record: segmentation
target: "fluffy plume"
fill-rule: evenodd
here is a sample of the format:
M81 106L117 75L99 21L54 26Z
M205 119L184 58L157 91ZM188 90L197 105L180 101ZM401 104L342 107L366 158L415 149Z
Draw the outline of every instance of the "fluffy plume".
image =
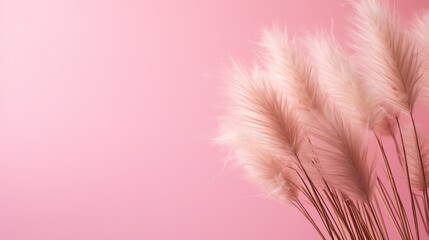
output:
M311 36L306 39L307 45L313 61L317 69L318 77L319 81L322 86L326 87L329 97L335 104L341 112L345 114L354 121L359 123L364 126L368 126L373 129L378 122L382 113L381 109L371 100L366 87L361 80L359 82L356 69L350 56L348 56L334 39L322 33L315 36Z
M419 47L425 56L426 63L426 67L429 67L428 58L427 60L429 53L429 11L427 11L419 15L414 19L413 24L413 36L415 36L417 42L419 46Z
M330 107L324 110L326 114L317 118L317 121L307 123L310 127L312 136L316 139L315 144L317 150L317 154L323 175L330 184L348 195L364 201L370 199L373 191L374 179L374 164L372 160L368 159L368 138L361 128L358 128L333 107Z
M334 39L323 33L306 38L296 37L289 39L287 33L276 28L264 32L258 66L250 70L235 63L227 76L227 90L226 115L221 120L221 132L216 141L230 149L230 155L238 166L246 170L248 176L269 195L288 200L303 213L323 239L389 239L392 231L386 231L385 216L389 216L398 233L397 238L410 239L420 235L419 225L429 229L428 187L429 183L429 142L419 129L417 139L415 135L413 110L420 89L424 88L424 77L429 81L429 14L416 18L412 31L407 32L401 28L397 15L391 12L388 6L376 0L350 0L355 11L353 36L356 51L353 55L347 54ZM398 154L403 166L406 158L409 172L406 179L395 178L390 166L391 154L387 154L381 134L389 134L394 137ZM376 175L374 158L369 156L370 130L374 130L384 169L387 173L387 181ZM397 179L407 181L409 191L398 191ZM412 125L400 121L406 114ZM423 191L423 201L416 197L418 191ZM307 203L313 206L315 211L307 211ZM417 208L421 213L421 219L417 218ZM379 209L381 200L386 209ZM411 203L411 212L407 207L407 202ZM424 75L424 63L428 69ZM379 189L378 194L374 194L374 189ZM312 218L318 215L321 221ZM429 86L426 90L429 98ZM402 141L396 140L400 135Z
M250 180L257 184L260 188L270 196L283 200L288 200L293 201L298 198L299 188L301 185L298 173L289 166L283 166L280 161L267 155L255 155L252 149L247 148L252 145L247 145L246 148L237 149L236 157L241 162L239 163L246 171Z
M231 157L237 167L244 169L249 180L254 183L265 193L270 197L276 198L282 200L288 200L293 201L298 198L301 185L298 173L289 166L276 159L260 149L258 145L246 134L245 129L240 129L238 125L227 125L231 123L224 122L222 133L216 140L219 144L227 146L231 149Z
M265 51L264 62L270 80L278 84L282 94L290 99L292 109L296 110L305 131L313 142L310 150L315 152L322 176L334 186L353 197L366 200L372 194L372 166L366 158L366 143L361 132L356 129L351 122L343 118L339 112L327 108L329 104L324 90L317 82L317 77L312 69L304 52L303 45L295 40L290 42L284 32L275 29L264 33L263 47ZM352 93L346 92L341 94L354 94L355 88ZM352 106L347 107L352 111Z
M286 194L291 200L296 192L296 172L290 168L296 164L296 155L299 155L303 141L303 136L294 113L290 111L285 101L264 77L263 73L256 69L253 73L246 72L242 67L235 65L230 74L230 79L228 91L229 114L224 120L224 126L221 135L218 139L220 143L231 147L239 165L243 166L248 170L248 174L268 191L272 195L279 196L279 193Z
M417 190L422 191L429 186L429 144L427 136L422 133L421 129L417 125L417 135L419 144L417 144L416 138L413 126L410 122L409 124L405 125L402 131L407 155L407 161L409 169L411 183L412 187ZM402 166L406 166L404 164L405 159L402 152L401 156ZM422 161L421 163L418 148L420 148L420 152L422 156Z
M428 55L429 53L429 11L427 11L422 14L418 16L414 19L413 26L413 32L419 46L422 51L424 51L424 54Z
M371 84L374 93L379 95L379 100L389 113L396 116L401 112L412 112L418 93L420 89L421 63L415 44L401 28L397 16L391 12L387 5L385 5L376 0L357 0L353 2L357 16L352 20L356 28L352 35L358 40L354 45L362 58L360 67L367 73L367 79Z
M325 102L325 98L317 83L315 76L312 71L311 65L308 62L303 53L302 44L296 40L289 41L286 31L282 32L277 27L272 30L264 32L264 37L262 43L264 50L264 66L270 79L277 84L292 107L299 111L301 116L303 111L317 111L322 109Z
M429 99L429 11L426 11L426 12L420 15L414 19L413 28L413 34L415 37L421 54L424 61L424 71L425 69L424 76L423 80L424 82L424 94L427 99Z

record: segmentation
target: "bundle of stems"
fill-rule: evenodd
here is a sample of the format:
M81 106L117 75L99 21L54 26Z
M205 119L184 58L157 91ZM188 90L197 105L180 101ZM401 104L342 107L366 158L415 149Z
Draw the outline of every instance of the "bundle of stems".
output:
M251 68L234 62L225 75L226 83L226 114L222 117L217 142L228 147L236 165L245 169L247 175L269 195L285 201L295 206L309 222L322 239L423 239L429 237L429 148L427 134L417 122L414 113L416 102L427 102L429 95L429 12L418 15L408 27L402 26L399 18L387 3L376 0L355 0L350 2L354 12L351 18L350 49L346 52L332 35L321 31L291 38L277 27L264 31L257 62ZM386 151L390 143L396 151Z

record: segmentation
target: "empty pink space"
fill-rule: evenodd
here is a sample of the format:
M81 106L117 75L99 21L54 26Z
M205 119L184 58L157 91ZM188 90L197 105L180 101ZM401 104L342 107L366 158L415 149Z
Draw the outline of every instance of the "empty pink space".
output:
M220 75L224 65L232 57L251 62L262 28L273 24L286 25L292 34L321 27L332 30L345 41L347 22L345 16L350 10L344 0L314 1L310 0L250 1L143 0L106 1L2 0L1 62L0 140L0 240L67 240L216 239L315 239L316 233L298 212L288 204L264 198L259 191L241 178L241 172L223 168L225 155L211 140L215 134L217 123L216 117L220 112ZM408 20L419 11L429 8L429 2L425 0L396 0L395 5L398 12Z

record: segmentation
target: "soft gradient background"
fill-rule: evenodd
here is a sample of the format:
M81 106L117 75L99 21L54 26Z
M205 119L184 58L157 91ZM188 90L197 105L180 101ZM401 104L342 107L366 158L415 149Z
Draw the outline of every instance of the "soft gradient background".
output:
M345 39L345 15L350 10L342 0L268 0L246 1L213 0L209 1L191 0L70 0L66 1L46 0L3 0L0 49L2 54L1 72L0 159L0 240L81 240L188 239L312 239L317 236L296 210L286 204L263 198L255 188L241 179L240 172L227 169L222 173L224 153L210 143L216 128L216 116L219 112L219 92L221 67L231 56L250 61L262 27L269 27L274 22L287 25L291 33L322 26L330 29L332 17L336 36ZM428 0L396 0L396 6L401 15L409 19L419 9L429 8Z

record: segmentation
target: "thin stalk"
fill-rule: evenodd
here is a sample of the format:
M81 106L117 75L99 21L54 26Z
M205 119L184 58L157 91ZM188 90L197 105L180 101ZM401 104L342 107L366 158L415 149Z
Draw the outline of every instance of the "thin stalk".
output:
M361 204L359 204L358 207L359 207L359 211L361 211L365 213L363 216L364 216L364 221L365 225L370 226L370 229L373 236L376 236L377 234L374 228L370 215L368 211L364 205L362 207Z
M423 175L424 177L425 175L423 161L422 155L421 152L419 140L415 123L414 119L413 114L414 113L410 112L410 115L414 131L414 134L417 146L419 157L421 167ZM426 223L428 223L429 221L429 213L428 206L429 208L428 193L427 188L426 179L424 179L423 197L425 213L426 213Z
M417 204L416 203L419 214L420 217L423 222L425 221L425 217L424 217L421 209L420 204L417 199L417 197L418 196L414 195L414 198ZM423 224L425 228L427 236L428 234L429 236L429 230L427 226L427 224Z
M410 234L410 227L407 215L401 198L394 178L393 175L387 156L380 138L379 139L378 135L374 132L375 137L379 148L382 154L385 167L387 171L388 175L388 179L391 186L394 197L395 197L396 205L399 209L399 213L401 213L397 215L401 218L401 224L406 234L411 237ZM395 140L395 145L396 143L396 138Z
M342 229L344 224L349 234L352 239L356 239L355 238L350 228L349 227L349 223L346 219L343 209L339 206L338 201L338 200L334 194L333 193L329 186L325 180L325 184L328 190L329 191L325 191L325 195L326 194L328 199L333 207L336 213L336 214L343 224L341 224L340 225ZM343 228L342 230L344 232Z
M353 224L349 218L351 217L349 213L348 215L348 208L344 205L346 205L344 200L342 199L340 200L337 193L336 192L332 192L333 199L342 214L344 224L346 227L352 239L357 239L357 234L354 227L353 228Z
M368 198L367 201L367 202L371 213L373 218L374 218L374 220L379 231L383 240L385 240L386 239L384 235L381 227L380 226L380 225L377 215L376 215L374 210L372 204Z
M407 177L408 183L408 188L410 196L411 206L412 204L413 217L416 234L418 240L420 239L419 232L418 222L417 220L415 203L414 201L413 194L411 186L410 175L408 165L407 155L406 152L405 145L401 128L398 117L396 117L396 121L399 129L400 136L403 149L404 158L406 170Z
M376 205L376 209L378 214L378 216L382 216L379 218L381 219L382 227L386 237L388 238L386 239L389 239L389 235L386 227L384 218L382 213L381 210L379 203L379 201L377 200L375 201Z
M368 239L373 239L373 238L367 225L364 223L363 218L361 214L358 210L356 206L353 201L350 200L348 201L351 207L352 211L353 211L356 218L356 222L358 223L358 227Z
M323 207L324 203L323 199L322 199L320 194L316 187L313 183L309 177L308 176L310 184L313 190L320 207L324 215L324 217L326 221L329 226L329 230L338 238L340 239L340 238L334 227L331 220L328 215L326 210L328 210L328 211L330 210Z
M324 200L322 195L321 197L320 195L320 199L322 200L323 206L324 204L326 211L327 209L327 212L333 220L332 222L333 222L335 226L332 227L337 227L335 228L339 230L338 231L341 236L340 240L341 239L345 238L344 237L344 236L340 228L337 223L337 221L335 221L335 219L328 206Z
M296 154L295 156L296 158L300 166L299 166L302 170L305 175L306 178L309 182L311 186L312 192L304 180L300 175L300 177L305 187L309 193L310 198L308 199L313 202L312 203L313 205L316 209L331 238L334 239L333 234L332 227L333 227L327 214L320 201L316 192L316 189L309 176L303 166L298 156ZM336 233L334 233L337 237L338 237Z
M325 223L325 218L322 213L320 209L320 207L314 198L312 194L305 181L299 173L298 175L302 182L305 188L302 192L306 195L307 198L311 203L318 213L322 221L322 222L327 230L329 235L333 238L332 234L326 222Z
M395 207L392 205L393 203L386 191L383 185L379 179L378 178L379 184L377 189L383 201L385 208L387 209L392 221L393 221L395 228L402 239L406 239L405 234L401 228L400 227L397 219L394 215L393 209L394 210L396 211ZM389 202L390 199L390 204Z
M361 229L356 221L355 213L354 212L346 200L345 205L347 208L349 213L350 219L353 224L355 232L359 240L360 239L364 239L364 235L363 237Z

